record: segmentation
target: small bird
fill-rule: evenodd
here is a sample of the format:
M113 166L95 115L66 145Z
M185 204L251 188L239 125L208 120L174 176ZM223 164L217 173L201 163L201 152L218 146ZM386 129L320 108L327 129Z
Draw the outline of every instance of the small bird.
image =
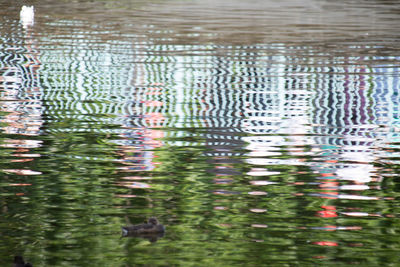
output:
M159 233L163 233L165 232L165 228L161 223L160 225L157 219L158 218L152 217L148 219L148 221L142 224L134 225L130 226L122 227L122 236L135 235L155 234Z
M14 262L13 267L33 267L32 264L28 263L25 263L22 256L15 256L14 258Z
M29 27L34 25L34 7L32 6L22 6L20 13L20 21L21 23L25 29Z

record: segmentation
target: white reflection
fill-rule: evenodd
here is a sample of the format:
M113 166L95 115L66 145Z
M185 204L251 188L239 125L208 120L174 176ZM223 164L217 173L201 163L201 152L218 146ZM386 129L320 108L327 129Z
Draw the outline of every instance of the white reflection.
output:
M34 25L34 7L32 6L22 6L20 13L20 21L21 23L25 29L29 27Z
M339 169L336 170L336 173L339 178L343 180L349 180L353 181L357 183L367 183L371 181L372 179L371 175L376 171L373 165L369 164L347 164L347 166L343 168Z

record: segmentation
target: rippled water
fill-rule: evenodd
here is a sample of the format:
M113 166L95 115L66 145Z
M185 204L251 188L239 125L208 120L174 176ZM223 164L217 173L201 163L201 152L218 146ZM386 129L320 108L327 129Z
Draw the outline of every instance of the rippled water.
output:
M394 1L279 1L178 1L52 1L0 1L0 211L0 265L11 265L14 255L22 255L35 266L318 266L322 265L397 266L400 261L399 185L400 161L400 84L399 5ZM151 216L156 216L167 228L164 236L121 238L121 226L139 223ZM34 17L20 13L22 6L35 6Z

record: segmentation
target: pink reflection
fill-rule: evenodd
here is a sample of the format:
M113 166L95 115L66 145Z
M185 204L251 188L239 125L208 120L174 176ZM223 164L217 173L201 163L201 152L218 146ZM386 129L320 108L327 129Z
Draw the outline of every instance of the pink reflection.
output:
M261 186L266 185L277 184L276 182L262 181L253 181L249 182L253 185L256 185Z
M269 193L262 191L252 191L247 193L250 195L266 195Z
M151 186L145 183L133 182L118 182L117 185L129 188L136 189L150 188Z
M11 156L20 157L41 157L41 155L39 154L26 154L16 153Z
M163 102L154 100L150 100L152 101L146 101L144 102L146 106L153 107L159 107L163 105Z
M25 152L29 151L28 149L32 148L36 148L41 147L42 141L33 140L23 139L4 139L4 144L0 144L1 147L10 148L18 148L23 149L21 148L26 148L26 150L15 150L18 152ZM40 156L40 154L35 154L31 154L31 155L35 155L36 158L38 155Z
M14 160L10 160L10 162L29 162L35 160L33 159L12 159Z
M228 207L222 206L216 206L215 205L214 210L228 210Z
M150 95L152 96L157 95L155 96L159 95L162 95L162 92L161 92L159 87L148 87L147 90L146 95ZM160 84L158 85L163 85L161 84Z
M151 179L151 177L147 177L135 176L126 176L128 177L124 177L121 179L128 180L147 180Z
M261 209L253 208L255 209L250 209L251 212L258 213L263 213L267 211L267 209Z
M126 198L136 198L137 196L138 195L126 194L116 194L115 197Z
M33 184L23 183L14 183L10 184L7 185L11 186L30 186Z
M327 241L316 241L318 242L313 242L313 244L323 246L338 246L338 243L337 242Z
M252 224L251 227L258 228L266 228L269 227L265 224Z
M39 175L43 173L39 172L25 169L3 169L4 172L13 173L20 175Z

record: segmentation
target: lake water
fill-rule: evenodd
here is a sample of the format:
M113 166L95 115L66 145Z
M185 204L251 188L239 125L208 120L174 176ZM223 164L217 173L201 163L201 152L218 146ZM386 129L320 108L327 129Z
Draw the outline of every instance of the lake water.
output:
M11 266L14 255L21 255L35 266L319 266L327 265L398 266L400 259L400 30L400 6L397 1L359 0L330 1L326 0L232 1L217 0L123 1L6 1L0 1L0 266ZM167 227L164 236L121 237L121 226L140 223L154 215Z

